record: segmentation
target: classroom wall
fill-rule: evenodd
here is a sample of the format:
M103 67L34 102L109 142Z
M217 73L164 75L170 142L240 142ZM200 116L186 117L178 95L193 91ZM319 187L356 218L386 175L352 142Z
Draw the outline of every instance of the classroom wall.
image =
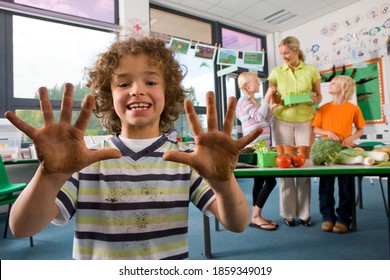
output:
M270 69L283 63L280 57L277 46L284 37L292 35L297 37L301 43L301 47L305 54L306 62L314 65L321 71L331 70L334 64L337 69L341 69L343 65L348 65L352 68L359 68L362 72L367 65L367 61L374 59L381 58L381 70L383 85L383 105L378 105L383 112L384 119L384 123L375 122L367 125L365 131L367 140L377 140L390 143L390 130L389 126L390 112L389 108L390 100L390 57L387 51L385 42L390 34L390 2L383 0L363 0L355 4L349 6L331 14L322 17L303 25L284 32L271 34L267 37L268 51L269 49L268 57ZM321 92L327 98L327 92ZM358 104L362 107L364 101Z

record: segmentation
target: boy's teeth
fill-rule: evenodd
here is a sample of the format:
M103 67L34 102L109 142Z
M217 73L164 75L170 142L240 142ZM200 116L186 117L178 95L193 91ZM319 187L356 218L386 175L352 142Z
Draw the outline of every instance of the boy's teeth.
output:
M145 103L134 103L136 104L132 104L128 106L129 109L136 110L141 110L149 108L149 104Z

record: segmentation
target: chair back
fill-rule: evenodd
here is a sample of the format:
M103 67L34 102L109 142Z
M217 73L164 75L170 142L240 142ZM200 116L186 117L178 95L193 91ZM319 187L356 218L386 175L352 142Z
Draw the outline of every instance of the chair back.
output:
M361 142L356 146L363 148L363 149L368 151L372 150L377 146L386 146L386 144L382 142L376 141L364 141L366 142Z
M3 186L9 185L9 180L7 172L3 162L2 159L1 154L0 157L0 189Z

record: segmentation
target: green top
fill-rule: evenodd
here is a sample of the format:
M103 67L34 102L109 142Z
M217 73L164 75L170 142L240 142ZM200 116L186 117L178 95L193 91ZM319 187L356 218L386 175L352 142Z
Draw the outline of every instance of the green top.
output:
M283 100L288 95L306 94L312 92L313 84L320 79L320 73L316 68L301 61L294 73L287 64L275 67L271 72L268 78L268 80L276 85L278 91L281 95ZM274 110L274 116L279 119L290 122L303 122L308 121L314 118L316 111L312 104L306 103L299 103L299 104L288 106L279 105Z

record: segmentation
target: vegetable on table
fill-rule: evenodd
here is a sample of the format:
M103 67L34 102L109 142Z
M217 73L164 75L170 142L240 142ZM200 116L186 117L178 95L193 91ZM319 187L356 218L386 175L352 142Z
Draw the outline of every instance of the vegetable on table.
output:
M355 164L363 164L364 160L364 157L360 155L356 156L348 156L341 154L342 155L338 155L335 160L334 163L341 164L346 164L350 165Z
M254 146L253 144L252 149L255 151L257 151L261 153L267 153L273 151L268 147L267 146L264 140L260 140L262 141L258 141Z
M342 147L340 143L337 141L326 138L324 139L320 139L315 141L311 148L311 158L314 165L330 165L335 159L337 155L341 150Z
M371 157L367 156L369 157L365 157L363 161L363 164L367 166L370 166L374 164L375 162L375 160Z
M364 154L367 156L371 157L377 162L384 162L389 161L389 154L387 152L373 151L368 151Z
M341 150L336 157L335 162L335 163L342 164L362 164L370 166L371 165L375 164L377 162L386 162L389 160L389 156L386 152L374 151L366 151L354 148L348 147L348 148Z
M290 156L286 155L278 155L276 158L276 165L280 168L288 168L291 164L292 162Z
M295 167L300 167L304 165L306 160L306 158L302 155L296 155L292 157L292 165Z

